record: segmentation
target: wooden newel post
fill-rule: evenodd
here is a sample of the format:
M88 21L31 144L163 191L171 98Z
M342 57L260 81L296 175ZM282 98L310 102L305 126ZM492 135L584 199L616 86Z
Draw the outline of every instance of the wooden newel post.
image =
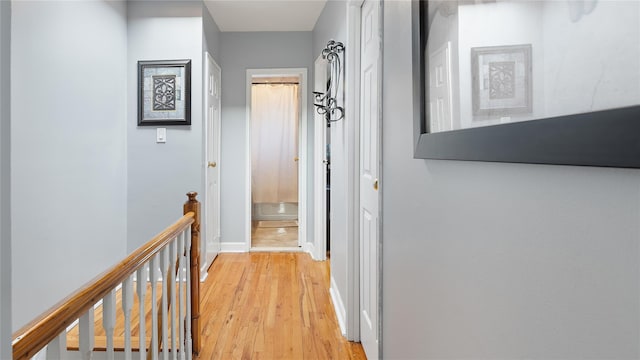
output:
M196 200L197 192L187 192L188 200L183 206L184 214L190 212L194 212L194 222L191 226L191 250L190 254L191 264L191 308L192 326L191 330L192 334L193 353L197 355L201 349L201 336L199 317L200 319L200 297L199 293L200 279L200 224L201 204Z

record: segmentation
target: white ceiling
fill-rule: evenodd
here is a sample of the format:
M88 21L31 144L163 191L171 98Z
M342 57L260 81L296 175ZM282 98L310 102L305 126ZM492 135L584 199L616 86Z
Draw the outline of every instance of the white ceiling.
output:
M204 0L205 4L221 31L225 32L274 31L312 31L324 7L327 0L226 0Z

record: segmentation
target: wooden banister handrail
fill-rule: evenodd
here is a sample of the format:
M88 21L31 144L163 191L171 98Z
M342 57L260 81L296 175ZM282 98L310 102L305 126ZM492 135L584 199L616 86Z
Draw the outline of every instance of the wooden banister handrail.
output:
M119 263L96 277L84 285L72 294L55 305L31 322L13 334L13 359L18 360L31 358L67 328L71 324L137 270L146 263L179 234L198 221L198 216L195 212L191 211L136 250Z

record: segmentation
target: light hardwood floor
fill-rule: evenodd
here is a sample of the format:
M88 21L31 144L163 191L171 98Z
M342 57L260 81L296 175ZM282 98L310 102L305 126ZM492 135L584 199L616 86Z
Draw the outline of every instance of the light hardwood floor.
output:
M306 253L251 253L247 254L220 254L209 271L209 278L202 292L202 313L206 314L203 323L203 349L200 359L366 359L361 345L346 341L341 335L329 295L329 262L315 262Z
M207 279L201 286L202 350L198 359L367 359L360 343L350 343L342 337L329 295L329 262L315 262L306 253L246 253L242 254L220 254L209 269ZM104 332L102 328L101 308L97 308L95 318L96 348L104 348ZM120 307L120 295L118 293L116 341L116 347L121 348L124 342L122 336L123 322ZM68 348L77 348L78 337L76 328L68 336ZM149 336L151 319L149 298L147 294L146 314L147 336ZM138 329L135 325L132 333L135 338L133 345L137 348ZM137 295L134 299L134 324L137 323Z

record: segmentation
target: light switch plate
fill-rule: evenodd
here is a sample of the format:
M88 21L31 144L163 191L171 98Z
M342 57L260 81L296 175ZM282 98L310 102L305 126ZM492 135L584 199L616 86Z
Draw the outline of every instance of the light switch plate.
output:
M159 143L166 143L166 128L157 128L157 135L156 142Z

